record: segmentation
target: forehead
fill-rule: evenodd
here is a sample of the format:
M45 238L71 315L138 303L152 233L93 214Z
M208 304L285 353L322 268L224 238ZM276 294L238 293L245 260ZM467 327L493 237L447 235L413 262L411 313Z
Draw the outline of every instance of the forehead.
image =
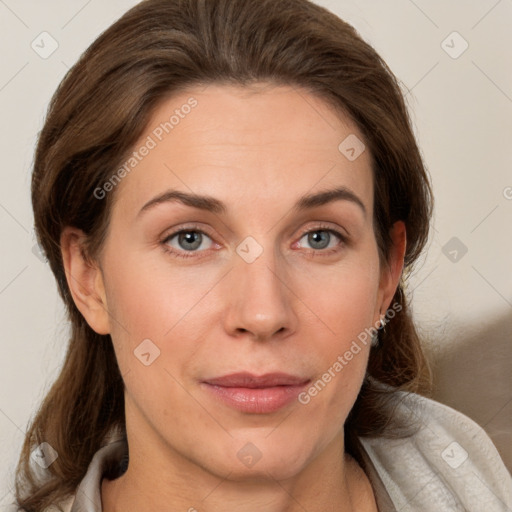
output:
M359 196L370 211L372 210L373 184L370 152L364 148L363 137L353 121L331 107L326 101L298 87L262 84L251 87L212 84L205 87L193 87L162 101L154 111L144 133L134 147L137 157L132 156L126 167L128 171L116 191L117 201L123 209L138 208L153 196L168 189L175 189L202 194L214 195L227 204L267 198L270 204L281 203L283 207L305 193L340 185L347 187Z

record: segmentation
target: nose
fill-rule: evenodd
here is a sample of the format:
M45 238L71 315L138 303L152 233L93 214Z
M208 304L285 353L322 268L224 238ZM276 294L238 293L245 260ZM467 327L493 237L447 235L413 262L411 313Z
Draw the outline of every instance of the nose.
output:
M229 275L228 290L229 297L225 319L225 327L227 332L233 336L248 335L251 339L262 341L286 337L296 330L297 320L293 306L293 294L286 282L286 276L284 270L284 263L280 266L275 265L277 260L270 250L264 250L262 254L254 261L250 263L238 257Z

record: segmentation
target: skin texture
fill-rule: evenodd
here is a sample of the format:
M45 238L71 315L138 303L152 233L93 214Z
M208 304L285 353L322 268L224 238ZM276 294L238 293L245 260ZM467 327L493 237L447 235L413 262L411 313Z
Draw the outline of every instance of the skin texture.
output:
M368 343L306 406L295 400L276 412L261 414L241 412L224 404L201 386L202 380L243 370L258 375L280 371L317 381L350 346L360 332L376 323L389 307L402 270L405 241L404 223L396 223L391 233L395 244L386 265L380 264L373 226L373 180L368 149L352 162L337 147L351 133L363 139L354 123L305 90L262 83L250 88L222 85L193 88L167 99L157 108L136 150L156 128L193 96L197 104L118 184L107 239L95 261L85 261L79 249L83 234L75 228L65 228L61 240L67 276L76 304L92 328L99 333L111 335L124 383L130 463L126 474L113 481L103 480L102 497L104 512L150 510L321 511L376 510L372 489L361 467L344 452L343 425L363 382L370 348ZM227 213L208 212L176 202L161 203L140 213L146 203L169 189L212 196L226 204ZM365 211L353 201L339 200L298 213L292 207L301 196L337 187L346 187L362 201ZM249 264L235 249L250 235L263 250L259 257ZM160 350L160 355L147 367L133 353L146 338ZM204 232L200 247L195 249L172 234L184 228ZM251 442L261 458L249 468L236 454ZM328 240L320 249L322 232ZM192 256L183 259L169 251ZM338 231L346 241L331 232Z

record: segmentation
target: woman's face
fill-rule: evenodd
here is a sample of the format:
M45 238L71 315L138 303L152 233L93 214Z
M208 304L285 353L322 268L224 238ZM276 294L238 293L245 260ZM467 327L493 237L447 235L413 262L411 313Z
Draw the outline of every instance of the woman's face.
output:
M394 271L380 265L373 225L373 184L369 151L364 149L361 133L348 118L342 118L322 100L299 88L266 86L253 91L236 86L212 85L178 94L160 104L134 151L138 153L103 191L116 195L107 238L99 259L101 269L94 283L106 307L103 318L83 313L97 332L110 332L124 383L128 439L130 446L130 469L150 459L153 467L176 462L183 470L189 463L214 474L235 479L269 474L281 479L295 475L313 462L343 449L343 425L363 383L370 347L370 337L365 333L389 307L402 265L399 260Z

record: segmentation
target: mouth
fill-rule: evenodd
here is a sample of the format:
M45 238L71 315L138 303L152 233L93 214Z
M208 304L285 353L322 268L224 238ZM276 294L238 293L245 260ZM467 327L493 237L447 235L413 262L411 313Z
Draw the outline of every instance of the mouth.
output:
M300 392L309 384L310 379L283 373L271 373L259 376L244 372L214 378L201 382L201 386L215 398L230 407L246 413L261 414L271 413L280 410L295 400Z

